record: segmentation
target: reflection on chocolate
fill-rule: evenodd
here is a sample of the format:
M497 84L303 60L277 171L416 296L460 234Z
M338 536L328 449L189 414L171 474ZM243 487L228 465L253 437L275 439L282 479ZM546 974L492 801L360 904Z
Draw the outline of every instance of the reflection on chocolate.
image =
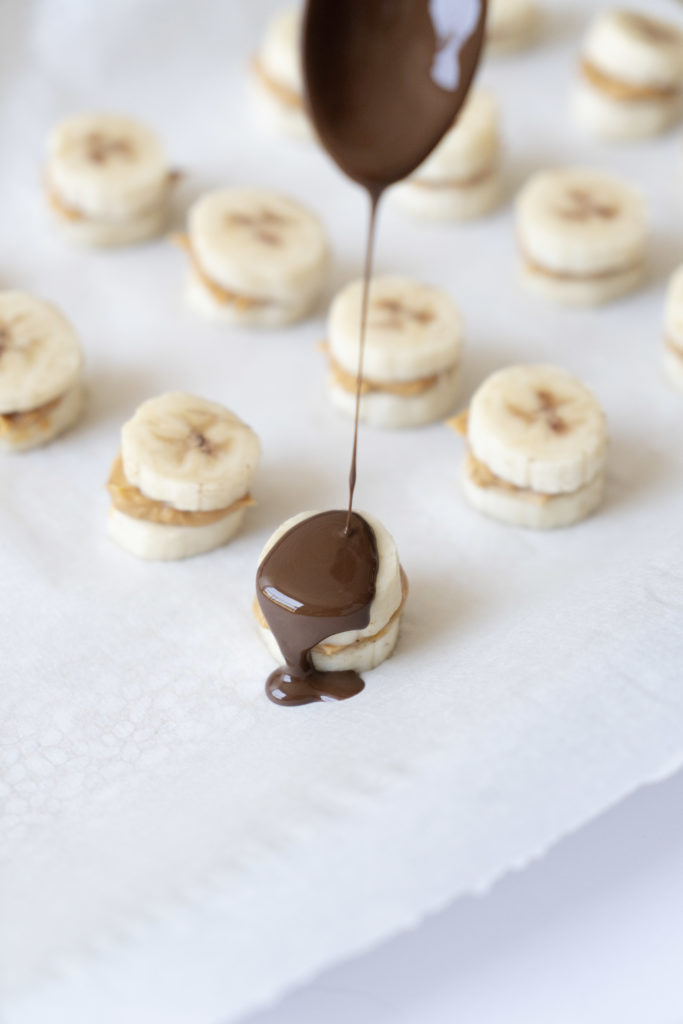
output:
M323 513L302 522L287 533L264 559L257 576L257 594L260 607L286 659L287 665L270 676L266 692L276 703L299 704L324 699L343 699L360 691L364 685L356 672L320 673L311 669L310 649L333 634L367 626L378 567L375 537L367 522L352 512L357 470L358 429L369 287L371 277L377 210L383 190L415 171L452 125L467 95L482 50L487 0L308 0L304 17L303 62L307 106L320 141L343 172L369 192L370 218L365 260L354 430L347 511Z
M356 672L318 672L313 666L310 653L314 646L336 633L363 629L369 624L378 566L378 556L375 535L368 523L357 514L352 515L349 532L345 533L346 515L345 511L328 511L309 517L286 532L266 555L258 568L256 592L260 608L285 658L285 666L272 673L267 682L267 694L277 703L293 705L322 700L343 700L363 690L363 682Z

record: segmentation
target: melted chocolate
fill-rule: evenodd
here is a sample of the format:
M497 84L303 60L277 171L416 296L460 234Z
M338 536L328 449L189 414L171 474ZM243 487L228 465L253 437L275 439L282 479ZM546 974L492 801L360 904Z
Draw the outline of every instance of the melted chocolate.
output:
M385 189L416 170L452 125L467 96L483 45L487 0L308 0L304 19L303 60L307 107L321 142L342 171L369 192L370 218L365 261L354 428L347 511L324 512L304 520L285 534L264 558L257 573L257 596L260 608L285 658L286 666L273 672L267 683L267 695L278 704L302 704L320 700L340 700L357 694L365 685L356 672L316 672L311 663L310 650L335 633L365 628L369 622L378 567L377 546L372 528L352 510L357 470L358 429L368 304L378 203Z
M296 705L322 700L343 700L363 690L363 681L355 671L319 672L313 667L310 652L317 644L336 633L365 628L369 622L379 561L374 532L365 520L356 514L352 515L350 529L346 532L346 512L330 511L317 514L303 521L284 534L263 559L258 569L256 585L259 606L283 653L286 665L273 672L267 682L267 694L277 703Z

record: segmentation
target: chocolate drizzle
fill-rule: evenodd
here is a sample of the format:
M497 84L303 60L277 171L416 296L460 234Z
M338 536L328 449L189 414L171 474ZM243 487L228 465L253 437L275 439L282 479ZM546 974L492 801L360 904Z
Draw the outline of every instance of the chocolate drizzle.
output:
M318 672L312 666L310 650L331 635L368 626L378 567L377 546L372 528L352 510L357 472L358 429L368 304L378 206L385 189L415 171L452 125L467 96L483 45L487 0L308 0L304 19L303 62L307 107L321 143L344 173L367 190L370 201L370 218L365 261L356 389L356 403L347 510L321 513L304 520L285 534L264 558L257 573L257 599L287 664L268 678L267 694L276 703L295 704L350 698L364 687L356 672Z
M317 514L300 522L281 537L263 559L257 573L257 599L262 612L275 636L285 659L285 666L273 672L267 682L267 693L275 702L293 705L322 700L341 700L355 695L363 689L363 681L355 671L318 672L312 664L311 651L318 643L339 632L364 629L369 623L379 561L374 532L363 518L353 513L347 533L345 511L330 511Z

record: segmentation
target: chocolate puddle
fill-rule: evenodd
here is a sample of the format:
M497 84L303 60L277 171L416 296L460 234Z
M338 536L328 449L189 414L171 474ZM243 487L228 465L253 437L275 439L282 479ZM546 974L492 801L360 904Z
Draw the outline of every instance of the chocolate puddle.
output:
M310 658L311 649L333 634L368 626L378 567L377 544L371 527L352 510L357 472L358 427L368 302L379 200L386 188L412 173L422 163L452 125L467 95L482 50L487 0L308 0L304 17L303 60L307 107L321 143L344 173L367 190L371 205L365 262L354 429L347 510L321 513L302 522L286 533L263 559L257 574L257 598L263 614L285 658L286 665L270 675L266 689L271 700L283 704L302 704L314 701L345 699L361 691L364 683L356 672L316 672Z
M364 628L368 625L379 562L374 532L363 518L353 513L347 534L345 511L328 511L308 518L285 533L264 558L257 572L257 598L262 612L279 644L285 659L285 666L274 671L266 683L267 694L277 703L302 704L317 700L342 700L357 694L365 685L355 671L318 672L312 665L310 654L312 648L335 633Z

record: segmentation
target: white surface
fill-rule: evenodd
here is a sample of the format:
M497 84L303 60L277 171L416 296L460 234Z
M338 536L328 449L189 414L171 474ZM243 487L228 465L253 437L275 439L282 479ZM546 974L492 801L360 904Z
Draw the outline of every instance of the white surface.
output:
M604 150L571 134L565 116L574 50L582 26L576 3L550 20L544 49L488 68L485 77L502 98L511 191L539 163L589 162L632 178L649 192L656 232L650 288L613 309L574 314L539 304L517 288L510 211L466 228L414 225L386 208L381 227L377 270L419 275L453 292L469 327L464 370L468 395L490 371L513 360L556 361L586 380L605 404L612 434L607 501L601 515L566 533L540 537L489 523L465 506L456 484L462 444L443 426L398 435L363 431L358 499L393 531L412 586L397 656L368 677L365 695L345 705L283 711L264 700L261 687L271 664L252 627L250 607L257 552L274 527L297 510L343 503L350 425L328 407L322 360L315 351L324 317L279 334L225 333L193 317L182 305L183 256L164 243L128 252L90 254L66 250L48 232L36 184L43 139L53 121L83 106L127 110L158 128L175 163L191 172L180 197L223 183L273 185L306 200L327 218L335 247L334 287L358 275L366 204L313 147L289 147L252 131L243 85L246 60L271 3L159 3L12 2L0 8L3 164L0 278L55 300L73 320L85 343L91 400L85 423L52 449L0 462L3 690L0 698L2 827L0 952L7 1024L211 1024L233 1018L346 955L357 952L538 854L646 780L668 775L683 759L681 487L681 400L660 377L659 336L666 275L681 259L679 141L675 137L635 150ZM185 388L229 404L261 434L264 452L249 529L230 548L190 564L140 565L105 540L105 481L121 424L141 400L169 388Z
M681 963L683 956L683 825L680 810L683 799L683 774L664 784L646 789L554 849L543 861L502 881L485 899L465 898L425 922L420 929L392 940L371 953L328 971L272 1009L246 1018L242 1024L433 1024L549 1024L678 1024L683 1018Z

